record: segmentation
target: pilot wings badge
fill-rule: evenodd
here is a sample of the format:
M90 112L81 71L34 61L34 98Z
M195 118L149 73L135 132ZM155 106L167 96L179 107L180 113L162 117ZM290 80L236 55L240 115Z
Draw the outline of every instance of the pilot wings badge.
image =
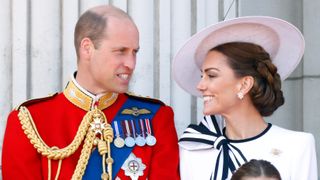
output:
M152 113L148 110L144 108L142 109L138 109L137 107L133 107L130 109L125 109L120 113L122 114L126 114L136 116L136 117L142 114L148 114Z

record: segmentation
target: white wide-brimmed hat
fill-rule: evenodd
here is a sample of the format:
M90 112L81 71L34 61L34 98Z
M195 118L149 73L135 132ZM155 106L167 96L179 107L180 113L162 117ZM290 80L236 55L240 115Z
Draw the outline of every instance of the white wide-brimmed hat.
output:
M281 79L283 80L289 76L299 63L303 55L305 44L302 33L293 25L283 20L277 18L264 16L248 16L246 17L240 17L220 22L212 25L202 30L191 37L177 53L173 61L173 78L178 84L178 85L191 94L196 96L200 96L200 92L195 88L200 80L201 73L200 70L203 62L209 50L219 45L230 42L247 42L259 45L270 54L272 62L277 66Z

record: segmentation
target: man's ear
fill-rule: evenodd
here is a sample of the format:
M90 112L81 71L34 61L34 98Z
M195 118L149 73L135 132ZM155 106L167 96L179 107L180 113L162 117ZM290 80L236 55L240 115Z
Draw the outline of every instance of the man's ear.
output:
M79 53L82 58L83 56L83 59L90 59L90 57L94 47L92 42L89 38L85 37L87 38L83 38L80 43L79 49Z
M240 88L239 92L240 90L243 94L244 95L248 93L250 91L254 84L254 78L251 76L245 76L241 78L240 84Z

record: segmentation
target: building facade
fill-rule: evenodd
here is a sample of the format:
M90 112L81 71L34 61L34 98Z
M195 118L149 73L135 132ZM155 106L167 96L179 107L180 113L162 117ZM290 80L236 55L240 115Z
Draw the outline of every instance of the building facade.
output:
M0 42L0 79L1 83L0 90L0 153L2 148L2 142L8 113L18 104L28 99L45 96L54 92L61 91L76 68L76 57L73 45L73 32L75 24L80 14L90 7L101 4L112 4L122 9L130 14L136 23L140 31L140 51L138 55L135 74L130 85L130 90L136 94L158 98L173 107L175 114L175 123L179 136L190 122L196 123L202 116L202 101L189 95L177 86L171 77L171 63L175 53L192 34L213 23L238 16L255 15L266 15L281 18L290 22L296 26L303 32L306 42L306 48L303 60L295 71L283 84L283 89L286 100L285 104L273 115L265 120L289 129L310 132L315 136L318 156L320 156L320 108L318 104L320 100L320 62L319 58L320 42L320 1L294 0L195 0L62 0L27 0L23 1L15 0L1 0L0 15Z

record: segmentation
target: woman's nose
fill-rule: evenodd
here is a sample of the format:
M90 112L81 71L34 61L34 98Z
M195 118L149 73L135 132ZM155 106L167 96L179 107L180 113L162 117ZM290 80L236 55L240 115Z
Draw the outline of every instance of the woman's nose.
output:
M205 81L203 77L202 77L197 86L197 89L202 92L203 91L206 89Z

